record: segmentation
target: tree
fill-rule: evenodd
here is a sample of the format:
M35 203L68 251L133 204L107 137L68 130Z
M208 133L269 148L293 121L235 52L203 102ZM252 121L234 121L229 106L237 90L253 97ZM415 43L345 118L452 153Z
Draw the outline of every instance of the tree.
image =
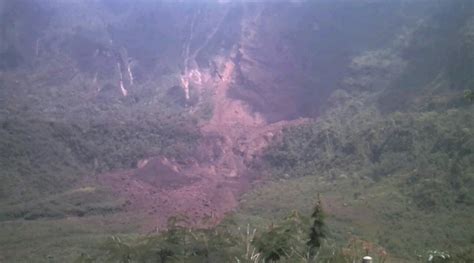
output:
M132 262L133 259L135 255L135 248L131 245L125 242L120 238L116 236L112 236L107 240L103 246L103 250L107 251L107 257L109 262L127 263Z
M312 213L311 217L313 221L312 225L310 229L309 239L307 245L309 248L310 258L314 257L317 253L318 249L321 247L322 241L326 236L326 233L324 219L325 218L320 197L318 193L317 201Z
M265 261L272 262L278 261L285 256L285 250L288 250L290 245L289 240L289 233L283 229L279 226L275 227L272 223L266 232L262 233L259 237L255 239L253 243L257 250L262 256Z
M300 215L297 211L293 211L288 217L276 224L272 223L266 231L257 236L252 242L264 262L274 262L282 260L285 258L289 259L304 258L306 253L305 243L307 242L307 237L308 233L307 230L308 220L304 217Z
M474 91L472 90L465 90L464 93L464 98L470 102L473 102L474 100Z

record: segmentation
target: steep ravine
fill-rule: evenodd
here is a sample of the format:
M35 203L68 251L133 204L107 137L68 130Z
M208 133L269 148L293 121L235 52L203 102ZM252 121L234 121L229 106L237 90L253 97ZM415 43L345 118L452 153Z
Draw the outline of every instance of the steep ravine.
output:
M241 74L237 74L240 68L238 56L242 54L255 34L259 13L251 14L243 13L240 36L227 56L214 56L213 60L218 69L217 75L207 68L200 68L196 62L196 57L205 46L219 30L220 23L211 31L202 45L191 51L189 42L185 47L184 70L181 80L188 101L191 87L199 92L211 92L214 116L201 126L202 137L194 154L185 163L163 157L153 156L139 162L137 169L104 174L98 177L99 184L112 188L119 197L127 200L125 209L127 213L142 214L144 219L144 228L148 231L165 226L169 217L181 215L186 217L189 224L195 226L207 226L216 224L229 212L237 208L239 196L249 189L251 182L259 177L256 171L248 167L257 162L263 150L274 137L278 135L285 126L298 125L306 120L303 119L270 123L260 113L254 112L244 101L229 97L229 89L239 88ZM192 27L188 41L192 41L193 34ZM197 109L189 106L190 113ZM252 59L247 55L247 62Z

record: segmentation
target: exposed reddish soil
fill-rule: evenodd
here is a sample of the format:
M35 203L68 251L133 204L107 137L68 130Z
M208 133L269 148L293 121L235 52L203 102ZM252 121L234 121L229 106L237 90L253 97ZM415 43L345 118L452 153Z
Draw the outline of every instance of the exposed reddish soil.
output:
M289 125L298 125L305 121L304 119L269 123L258 113L251 110L243 101L229 97L229 89L237 86L237 57L248 33L242 35L240 43L236 44L233 51L226 57L218 57L214 59L219 68L220 73L215 76L204 69L200 70L195 63L190 62L182 79L183 86L187 95L190 88L195 88L199 91L207 88L212 92L214 111L212 118L201 126L202 138L194 156L184 164L161 157L155 157L140 161L137 169L101 175L98 180L101 184L112 187L118 196L127 200L126 212L144 214L144 225L147 230L164 227L170 217L180 215L186 216L190 225L202 227L216 224L228 213L237 208L239 196L248 189L257 172L249 167L257 162L264 149L274 137L281 133L282 129ZM249 31L248 21L243 20L243 30ZM185 61L194 60L195 55Z
M119 197L127 200L126 212L143 213L145 220L144 225L146 230L164 227L171 216L185 215L190 225L203 227L216 224L229 212L235 209L238 205L239 196L249 189L251 181L256 178L255 172L248 167L257 161L263 150L273 138L279 134L285 126L301 124L304 120L267 124L262 117L257 114L249 112L247 106L242 102L228 98L226 94L232 80L234 66L231 59L226 64L222 79L216 83L214 115L210 121L201 127L203 138L196 151L195 157L184 164L160 157L156 157L141 161L136 169L128 171L104 174L99 177L99 183L113 188Z

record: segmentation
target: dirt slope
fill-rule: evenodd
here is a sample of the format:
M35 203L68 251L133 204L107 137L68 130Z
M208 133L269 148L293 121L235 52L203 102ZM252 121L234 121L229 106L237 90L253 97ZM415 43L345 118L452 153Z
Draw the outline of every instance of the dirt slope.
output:
M239 196L249 188L251 181L257 178L256 171L249 168L251 164L256 163L263 150L273 138L279 134L283 128L289 125L297 125L305 121L305 119L268 123L261 114L252 111L250 107L242 101L229 96L229 89L239 88L239 54L242 54L242 48L255 33L249 33L259 16L258 12L242 17L242 32L238 42L227 56L218 56L214 58L219 70L218 74L211 74L209 69L201 68L195 62L195 58L203 46L198 47L196 52L185 51L194 55L185 57L186 69L181 79L185 93L189 95L189 89L193 88L199 91L207 90L212 93L214 113L211 119L201 127L202 139L193 157L184 163L180 163L161 157L152 157L139 163L139 168L128 171L99 175L99 183L112 187L118 196L127 200L126 211L134 214L143 213L145 220L144 227L147 231L163 227L171 216L183 215L187 217L190 225L197 226L207 226L216 224L228 213L237 208ZM218 28L209 33L208 39L213 37ZM191 106L189 111L195 110Z

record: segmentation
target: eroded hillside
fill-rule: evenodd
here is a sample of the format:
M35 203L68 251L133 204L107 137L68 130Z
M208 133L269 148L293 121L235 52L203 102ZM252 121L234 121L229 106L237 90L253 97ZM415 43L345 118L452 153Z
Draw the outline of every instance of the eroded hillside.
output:
M293 1L289 2L217 1L146 1L110 0L78 1L0 0L0 168L0 227L4 228L0 242L0 258L36 261L37 247L56 255L63 263L113 233L149 233L165 228L170 218L183 216L188 227L214 227L229 214L235 219L260 224L295 209L308 211L318 190L324 193L323 200L335 238L340 240L355 236L367 237L397 253L422 241L431 246L442 244L431 237L434 227L445 226L450 214L457 215L459 224L443 231L447 236L466 226L471 203L472 145L471 104L462 98L462 90L470 88L472 61L472 16L468 2L416 1ZM418 220L427 220L437 213L441 216L417 232ZM467 233L457 240L447 237L444 243L465 244ZM44 243L29 232L52 239L52 243Z
M83 168L78 173L48 173L52 164L42 163L42 173L54 183L39 187L14 178L5 178L3 193L17 202L48 193L59 193L78 184L93 184L95 179L126 201L120 210L153 215L149 226L164 224L168 216L184 213L196 218L213 217L216 221L237 206L238 197L263 171L258 170L260 153L285 127L305 122L304 118L316 118L330 91L337 86L338 79L345 71L345 62L366 40L362 37L350 44L343 39L352 38L351 31L355 29L368 36L389 28L395 33L400 28L395 26L398 19L394 14L384 27L352 22L367 19L363 16L351 15L339 25L339 17L344 15L344 5L323 3L260 3L240 2L214 3L126 2L94 1L89 3L52 1L42 2L24 0L3 2L2 53L4 59L2 76L4 100L3 117L15 127L17 118L35 119L32 131L37 123L49 123L53 135L60 139L65 147L52 147L57 156L70 156L69 165ZM374 16L386 16L390 7L404 8L397 4L382 7ZM382 45L391 38L387 34L371 45ZM160 127L156 134L147 133L151 127ZM19 191L10 188L20 182ZM62 166L60 159L53 166ZM363 7L354 2L353 8ZM332 33L338 41L328 37ZM62 123L60 130L54 123ZM30 15L12 16L21 13ZM18 166L12 166L10 173Z
M99 176L99 181L105 185L112 185L120 196L125 195L128 201L127 210L136 213L145 213L152 216L150 225L154 227L164 226L171 216L187 216L191 224L199 226L216 224L229 212L237 207L239 196L249 188L251 182L258 178L257 170L253 168L258 162L263 150L274 137L279 135L282 129L291 125L301 124L305 120L270 122L259 112L254 111L246 102L229 96L229 90L242 88L240 82L243 77L241 71L242 53L255 36L261 13L249 14L245 7L239 20L241 32L236 32L239 36L228 52L211 58L211 64L216 68L200 67L196 60L201 50L206 49L208 44L212 42L214 37L222 28L222 20L226 18L228 10L207 36L204 42L191 52L190 43L192 43L194 32L190 31L189 42L185 47L184 73L181 77L181 86L185 95L187 110L192 113L200 106L199 102L189 106L191 89L199 99L207 93L214 112L209 120L204 121L200 124L201 138L195 150L182 162L156 157L152 157L139 161L138 169L120 173L111 173ZM253 58L246 55L244 59L250 64ZM194 17L190 25L193 31L196 22Z

